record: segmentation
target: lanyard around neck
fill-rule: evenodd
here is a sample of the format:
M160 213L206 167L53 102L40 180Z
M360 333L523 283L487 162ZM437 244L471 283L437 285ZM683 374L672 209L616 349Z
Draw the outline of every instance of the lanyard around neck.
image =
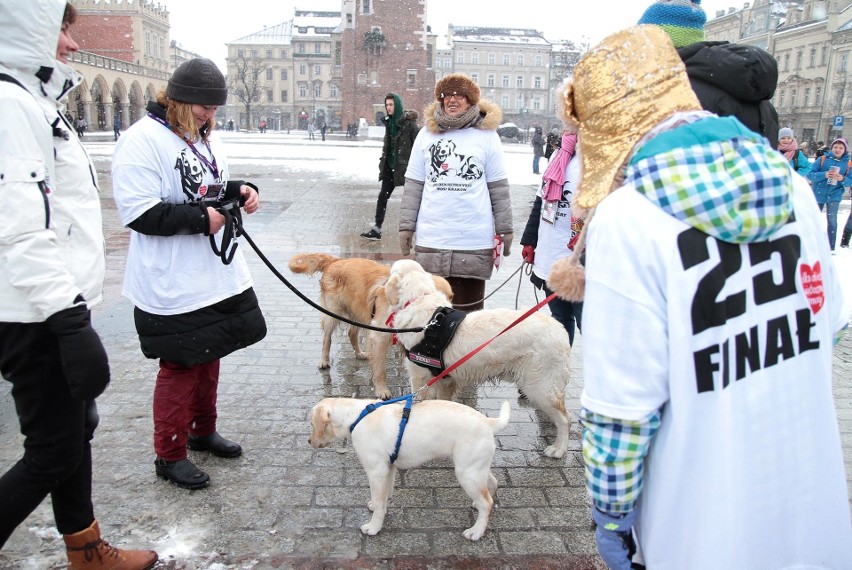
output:
M215 157L209 144L204 140L204 144L212 158L212 162L206 158L203 154L198 151L194 144L179 136L177 132L172 127L169 122L161 118L150 112L148 112L148 116L167 128L185 143L186 143L197 158L199 158L212 173L216 181L220 181L219 171Z

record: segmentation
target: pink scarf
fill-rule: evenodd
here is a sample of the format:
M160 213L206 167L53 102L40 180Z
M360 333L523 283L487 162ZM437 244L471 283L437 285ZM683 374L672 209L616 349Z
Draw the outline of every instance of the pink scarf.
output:
M555 201L561 199L562 195L562 190L565 180L565 171L567 166L575 154L575 148L577 140L577 134L564 132L562 136L561 145L547 167L543 176L545 183L543 194L543 201Z
M783 144L779 143L778 150L786 157L787 161L792 161L798 149L798 143L794 137L788 144Z

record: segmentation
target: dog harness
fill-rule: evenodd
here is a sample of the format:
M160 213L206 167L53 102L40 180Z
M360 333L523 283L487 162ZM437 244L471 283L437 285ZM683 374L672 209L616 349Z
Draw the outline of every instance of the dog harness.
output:
M442 372L446 369L443 359L443 352L454 336L460 323L467 316L466 312L448 307L440 307L435 310L430 321L423 330L424 338L407 352L407 358L412 362L420 366Z
M349 429L351 433L360 421L376 409L384 405L399 402L405 400L405 405L403 410L398 434L394 450L390 457L390 463L393 464L398 456L401 445L401 441L408 422L413 401L414 394L408 394L393 399L377 402L367 405L356 420L351 425Z

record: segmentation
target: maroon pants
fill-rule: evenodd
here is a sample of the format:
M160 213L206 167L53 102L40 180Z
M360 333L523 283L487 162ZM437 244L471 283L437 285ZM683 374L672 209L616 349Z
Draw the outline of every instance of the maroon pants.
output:
M157 456L168 461L186 459L188 434L207 435L216 431L217 412L216 407L220 361L218 359L188 368L170 362L161 360L154 393L153 406L154 430L154 448Z

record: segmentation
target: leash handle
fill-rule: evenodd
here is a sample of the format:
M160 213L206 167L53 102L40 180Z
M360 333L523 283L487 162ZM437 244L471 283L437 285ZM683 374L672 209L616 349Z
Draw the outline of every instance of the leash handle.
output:
M438 375L434 377L425 385L416 391L417 392L436 383L440 379L450 374L450 373L483 349L495 339L515 326L543 307L547 303L555 298L557 294L553 293L533 307L529 309L522 315L492 338L484 342L475 349L448 367Z

